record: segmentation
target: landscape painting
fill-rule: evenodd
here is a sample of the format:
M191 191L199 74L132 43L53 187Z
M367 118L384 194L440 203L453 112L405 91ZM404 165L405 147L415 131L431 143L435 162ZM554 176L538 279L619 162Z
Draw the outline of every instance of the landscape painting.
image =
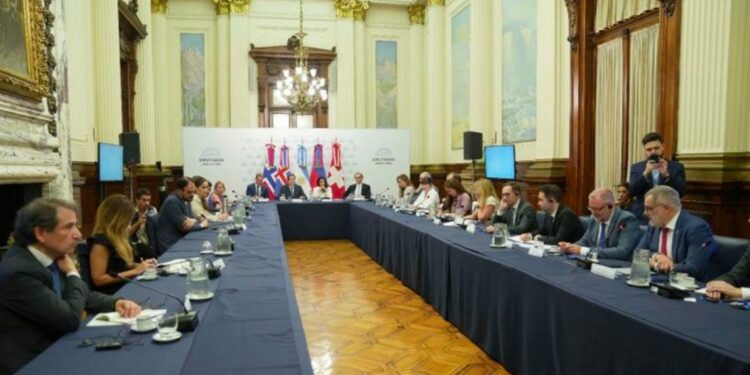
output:
M503 143L511 143L536 140L537 119L536 104L537 30L536 24L537 2L525 0L502 0L502 125Z
M376 57L376 128L397 128L397 43L394 41L376 41L375 53Z
M471 15L470 10L470 6L467 6L451 18L451 83L452 87L451 98L452 117L451 120L451 149L459 149L463 148L463 132L470 130L469 119L470 95L470 43L471 39L470 30Z
M182 110L183 126L206 126L205 105L205 52L204 35L196 33L183 33L180 35L181 43L181 72L182 94Z

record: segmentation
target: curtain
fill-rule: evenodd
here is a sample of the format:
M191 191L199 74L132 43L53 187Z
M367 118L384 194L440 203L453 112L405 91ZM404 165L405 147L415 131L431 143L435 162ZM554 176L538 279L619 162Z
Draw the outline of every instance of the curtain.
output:
M595 17L595 29L597 32L610 26L622 20L624 20L642 13L645 11L659 7L659 0L598 0Z
M619 38L600 45L597 50L596 82L595 129L595 181L597 187L611 187L620 182L620 165L622 158L623 81L623 40Z
M656 127L657 97L657 64L659 25L656 24L650 27L631 33L629 80L630 87L629 92L629 118L628 141L628 165L643 159L644 155L641 140L645 134L655 131Z

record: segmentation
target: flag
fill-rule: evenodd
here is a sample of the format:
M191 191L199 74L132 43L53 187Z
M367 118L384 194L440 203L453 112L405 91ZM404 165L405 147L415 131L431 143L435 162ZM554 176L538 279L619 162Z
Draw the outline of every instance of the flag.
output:
M328 174L328 182L334 199L342 199L346 189L342 171L341 160L341 152L339 143L334 141L332 145L332 156Z
M314 152L312 168L310 175L310 184L311 188L317 187L317 182L320 177L326 177L326 172L324 166L323 148L323 144L316 144L314 147Z
M278 169L274 166L270 168L267 164L264 168L263 175L264 178L262 184L268 191L268 196L270 200L275 200L277 196L277 192L280 190L280 186L277 186L276 179L275 181L274 175Z
M295 173L297 177L297 182L301 187L307 196L309 197L310 193L313 183L310 179L310 175L308 171L307 164L307 151L304 145L302 143L298 146L297 155L297 161L296 166Z

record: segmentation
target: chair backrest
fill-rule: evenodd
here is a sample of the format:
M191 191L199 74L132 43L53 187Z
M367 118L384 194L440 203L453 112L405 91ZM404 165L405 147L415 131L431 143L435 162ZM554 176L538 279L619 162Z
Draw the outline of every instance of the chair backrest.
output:
M545 212L543 211L537 211L536 213L537 227L541 229L544 224L545 216Z
M731 270L740 259L748 248L748 240L737 238L714 235L714 240L717 245L716 251L711 256L709 263L706 280L712 280L725 273Z
M81 278L88 286L91 290L94 286L91 278L90 265L90 249L86 242L87 241L80 241L76 246L76 251L80 268L80 272Z
M580 219L584 229L588 228L589 225L592 219L591 216L579 216L579 220Z

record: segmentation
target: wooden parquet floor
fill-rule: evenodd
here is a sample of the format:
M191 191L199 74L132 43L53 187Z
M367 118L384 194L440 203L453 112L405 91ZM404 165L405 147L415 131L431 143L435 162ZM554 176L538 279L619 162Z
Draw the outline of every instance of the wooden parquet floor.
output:
M495 362L432 309L424 300L383 269L350 241L301 241L285 243L291 275L308 345L313 369L318 374L509 374Z

